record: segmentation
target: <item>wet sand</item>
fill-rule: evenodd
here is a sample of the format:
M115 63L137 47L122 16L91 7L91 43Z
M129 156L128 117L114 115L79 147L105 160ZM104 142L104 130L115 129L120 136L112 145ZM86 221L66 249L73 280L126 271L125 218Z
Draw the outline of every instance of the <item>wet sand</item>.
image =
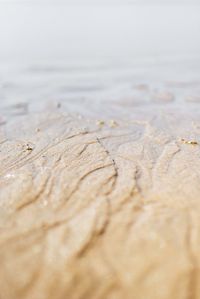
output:
M180 91L197 86L198 82L168 82L168 89L158 93L153 93L150 87L142 83L134 87L141 94L140 101L133 98L104 101L83 100L55 102L43 102L43 106L33 105L14 105L7 110L7 118L1 120L0 133L1 152L0 159L0 296L3 299L33 298L42 299L59 299L64 298L77 299L104 298L113 299L130 298L167 299L200 298L200 274L199 270L200 258L200 219L199 183L200 169L200 104L197 98L186 100L180 105L176 99Z

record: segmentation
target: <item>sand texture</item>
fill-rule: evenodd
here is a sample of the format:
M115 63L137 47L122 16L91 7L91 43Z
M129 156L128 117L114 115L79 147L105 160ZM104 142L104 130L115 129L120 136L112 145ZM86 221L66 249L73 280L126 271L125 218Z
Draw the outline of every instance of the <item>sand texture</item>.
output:
M200 133L200 112L199 99L190 97L180 106L171 93L151 94L151 103L136 101L130 98L117 101L88 101L84 100L61 103L44 104L36 106L16 105L7 111L8 115L5 120L1 114L0 139L0 299L200 299ZM142 85L137 88L146 92L147 87Z

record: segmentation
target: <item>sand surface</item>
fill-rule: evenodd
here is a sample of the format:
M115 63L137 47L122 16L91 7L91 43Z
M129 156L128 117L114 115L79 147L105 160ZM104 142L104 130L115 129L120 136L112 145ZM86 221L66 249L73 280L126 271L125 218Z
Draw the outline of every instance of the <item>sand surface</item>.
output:
M50 103L44 101L42 105L13 105L1 119L0 134L0 299L67 299L147 299L200 299L200 217L200 149L200 99L196 97L182 98L183 106L176 99L177 95L185 90L198 88L199 82L169 82L167 90L157 93L144 83L136 86L140 99L130 98L119 100L102 101L81 100Z

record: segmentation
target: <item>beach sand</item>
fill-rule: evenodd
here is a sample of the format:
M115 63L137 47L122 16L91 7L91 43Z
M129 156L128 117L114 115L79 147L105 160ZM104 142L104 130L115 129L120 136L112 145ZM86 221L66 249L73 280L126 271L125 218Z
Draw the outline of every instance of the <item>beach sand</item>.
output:
M200 83L169 82L170 91L153 93L148 86L141 84L135 87L144 97L139 101L132 98L114 101L99 101L81 100L50 104L45 101L42 106L14 105L10 108L7 119L1 120L0 133L1 152L0 162L0 299L7 299L52 299L86 299L137 299L167 299L200 298L200 217L199 185L200 169L200 107L199 99L190 97L185 99L183 105L178 104L176 98L178 91L188 89ZM150 102L145 101L144 92L151 98Z

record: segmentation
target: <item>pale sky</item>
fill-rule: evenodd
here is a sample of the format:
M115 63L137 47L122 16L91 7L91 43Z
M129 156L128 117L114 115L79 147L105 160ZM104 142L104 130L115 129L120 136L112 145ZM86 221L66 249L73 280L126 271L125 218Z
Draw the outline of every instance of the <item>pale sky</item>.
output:
M109 4L136 4L155 4L153 3L160 4L200 4L200 0L0 0L0 3L35 3L39 3L52 4L50 3L59 4L59 3L66 4L78 4L82 5L89 4L93 5L98 4L104 4L102 5Z
M199 8L191 4L193 0L135 0L139 3L152 3L156 1L162 5L137 5L129 7L124 3L131 0L0 0L0 60L9 60L13 59L18 60L46 59L50 61L58 59L64 59L68 61L80 59L85 60L93 58L94 60L113 59L117 60L124 59L140 59L137 57L151 57L188 56L199 55L200 51L200 40L199 35L200 27ZM180 3L187 1L188 5L174 5L175 2ZM19 5L16 3L31 3L31 5ZM90 2L93 5L83 5ZM64 6L57 3L64 3ZM79 4L74 7L74 3ZM168 4L172 1L173 4Z

